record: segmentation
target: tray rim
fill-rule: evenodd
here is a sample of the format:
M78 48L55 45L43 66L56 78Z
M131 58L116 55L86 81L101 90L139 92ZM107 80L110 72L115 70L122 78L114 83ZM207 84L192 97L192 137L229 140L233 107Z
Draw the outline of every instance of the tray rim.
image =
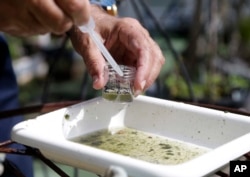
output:
M11 139L17 142L22 143L29 146L29 145L33 147L37 146L45 156L54 160L58 160L54 155L50 154L53 150L49 150L45 146L48 144L52 145L53 148L60 148L60 146L55 144L49 139L45 139L45 143L43 145L38 142L37 143L36 134L30 135L31 131L27 128L27 123L31 124L35 121L42 119L45 116L49 114L64 110L71 107L88 104L93 102L100 101L100 97L89 100L64 108L48 113L38 116L34 119L25 121L18 124L12 129ZM192 172L183 170L183 169L189 169L190 167L194 167L193 164L199 164L200 162L199 157L191 161L193 163L186 163L173 166L169 166L154 164L138 160L143 164L142 170L148 174L152 173L153 174L161 176L184 176L182 175L189 176L202 176L210 174L227 164L224 162L216 162L211 166L209 170L206 168L202 168L198 171L193 169ZM172 103L179 106L181 105L188 106L188 108L197 108L197 106L184 103L166 100L163 100L146 96L139 96L136 100L143 101L153 101L159 104L166 102ZM232 160L237 158L246 153L250 150L250 143L249 145L242 147L242 151L229 157L228 160ZM235 145L244 143L243 141L250 138L250 133L248 133L243 136L236 138L233 142ZM120 158L124 159L125 156L102 150L98 149L98 152L101 153L105 152L108 157L113 156L116 158ZM139 171L131 167L132 163L137 168L138 159L130 159L130 164L128 167L132 168L132 171ZM215 114L219 113L219 115L222 111L212 109L208 108L198 107L205 111L211 111ZM236 116L241 119L245 119L247 117L250 119L248 116L244 116L232 113L226 113L230 116ZM88 152L96 153L96 149L91 147L87 147ZM28 135L30 141L23 141L23 138L26 138ZM219 148L219 152L223 153L223 148L225 146ZM84 155L88 155L93 158L94 156L85 153L81 153ZM59 162L63 163L63 160L58 159ZM124 165L123 163L116 162L117 164ZM103 173L104 168L98 172ZM207 154L206 157L207 159L211 159ZM80 146L74 146L76 149ZM150 168L143 169L148 166ZM94 169L89 169L93 172ZM214 156L219 154L215 153ZM208 154L211 155L210 151ZM190 174L185 174L188 172Z

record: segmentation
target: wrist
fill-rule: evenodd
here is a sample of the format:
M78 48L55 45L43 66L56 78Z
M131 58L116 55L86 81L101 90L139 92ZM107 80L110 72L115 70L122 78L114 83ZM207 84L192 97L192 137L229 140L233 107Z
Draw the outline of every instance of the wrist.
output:
M106 13L111 14L109 15L115 16L117 15L117 11L116 0L90 0L90 3L96 5L100 6L100 7L106 11Z
M118 19L117 17L112 16L108 14L107 13L103 8L98 5L92 4L91 7L91 16L94 18L96 27L95 30L101 34L103 35L101 36L107 36L105 35L110 33L109 32L114 25Z

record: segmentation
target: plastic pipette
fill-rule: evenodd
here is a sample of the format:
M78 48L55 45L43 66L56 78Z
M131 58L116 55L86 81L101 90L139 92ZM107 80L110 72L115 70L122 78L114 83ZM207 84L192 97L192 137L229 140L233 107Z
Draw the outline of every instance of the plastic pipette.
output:
M121 76L123 76L123 72L122 71L118 65L109 52L103 44L100 39L96 32L94 31L95 25L95 23L92 17L91 16L87 24L84 25L79 27L82 32L87 33L88 33L97 46L98 48L109 63L117 73Z

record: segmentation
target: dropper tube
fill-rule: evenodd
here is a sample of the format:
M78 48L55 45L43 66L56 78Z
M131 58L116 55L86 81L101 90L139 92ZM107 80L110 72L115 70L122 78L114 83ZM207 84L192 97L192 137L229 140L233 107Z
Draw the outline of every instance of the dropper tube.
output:
M116 72L121 76L123 76L123 73L119 66L109 52L103 44L100 39L96 32L94 31L95 25L95 23L92 17L91 16L88 23L84 25L79 27L82 32L87 33L88 33L98 48L109 63Z

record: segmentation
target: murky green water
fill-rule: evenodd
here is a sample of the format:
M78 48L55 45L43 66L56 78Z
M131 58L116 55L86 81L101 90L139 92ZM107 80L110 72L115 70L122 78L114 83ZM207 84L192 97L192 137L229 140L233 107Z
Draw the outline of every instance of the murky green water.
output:
M133 96L129 93L120 93L118 94L114 92L108 92L110 93L103 92L102 95L103 98L108 100L111 101L126 102L132 102L133 100Z
M172 165L179 164L187 161L207 152L207 150L203 148L196 146L168 139L158 136L150 134L145 133L137 130L128 128L123 128L125 129L120 130L113 134L107 130L103 130L92 133L74 140L73 141L105 150L146 161L153 163L159 164Z

